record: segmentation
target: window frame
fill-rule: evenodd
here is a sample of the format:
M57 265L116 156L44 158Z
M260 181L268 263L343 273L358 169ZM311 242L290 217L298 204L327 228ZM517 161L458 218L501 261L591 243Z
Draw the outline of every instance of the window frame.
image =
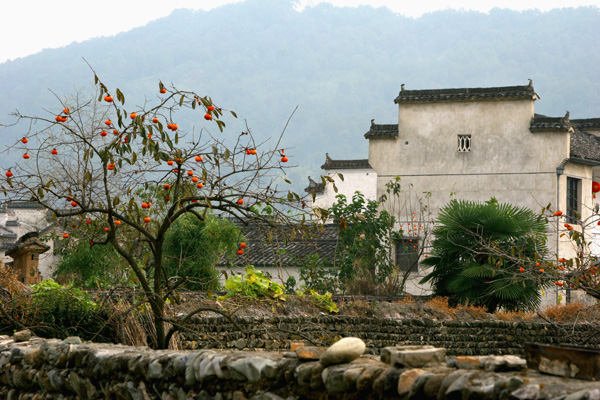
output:
M581 188L582 180L578 178L566 176L566 214L567 223L572 224L579 224L581 216Z
M394 240L394 262L399 271L406 273L416 273L419 271L420 247L420 242L419 237L404 237L401 239ZM403 249L408 249L410 252L400 251ZM413 252L411 245L416 247ZM401 263L401 258L405 260ZM406 261L407 257L409 261Z

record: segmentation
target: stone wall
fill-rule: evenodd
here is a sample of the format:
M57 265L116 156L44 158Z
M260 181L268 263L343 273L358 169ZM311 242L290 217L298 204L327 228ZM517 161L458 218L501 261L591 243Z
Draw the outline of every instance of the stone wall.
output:
M194 330L186 331L181 335L184 349L221 348L277 350L286 348L290 341L304 341L312 345L329 346L336 338L351 336L358 337L364 340L370 354L378 354L383 347L399 345L430 345L447 348L448 355L523 354L523 342L535 342L549 344L582 344L594 347L600 347L600 325L578 324L574 326L553 324L520 322L490 321L439 321L431 319L382 319L342 316L322 316L320 317L272 317L266 318L244 317L235 318L231 321L221 317L207 318L197 318L190 327Z
M293 352L254 352L227 350L173 351L153 351L147 348L83 342L75 336L64 340L31 338L25 330L12 337L0 336L0 399L21 400L84 400L107 399L146 400L182 400L189 399L210 400L336 400L403 399L407 400L540 399L591 399L600 397L600 383L560 377L541 375L535 371L525 370L525 360L512 356L459 357L445 360L443 348L387 348L381 358L373 355L360 355L365 347L357 338L340 341L323 353L324 349L316 347L300 347Z

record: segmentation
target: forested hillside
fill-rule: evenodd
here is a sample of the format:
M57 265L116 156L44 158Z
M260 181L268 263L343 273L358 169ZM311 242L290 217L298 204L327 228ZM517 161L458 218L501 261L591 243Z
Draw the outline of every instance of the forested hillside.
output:
M398 108L392 103L403 82L408 89L479 86L524 85L530 77L541 100L536 105L536 112L560 117L569 109L572 118L600 117L600 8L559 9L544 13L533 11L519 12L496 9L488 13L446 11L431 13L415 19L395 14L384 8L339 8L324 4L298 12L294 10L292 0L249 0L209 11L179 10L166 17L125 33L99 38L0 64L0 123L11 123L9 112L16 110L39 114L52 104L53 92L61 98L80 90L90 90L93 76L82 57L90 63L105 82L128 93L127 106L132 108L157 91L158 80L211 95L217 104L235 110L241 118L239 122L231 121L230 127L235 131L243 129L244 119L256 135L266 139L279 133L297 105L298 109L290 123L284 142L293 163L299 166L291 175L297 188L305 187L307 175L318 175L326 151L334 158L367 157L367 141L363 138L372 118L381 123L395 123ZM179 121L180 129L188 131L195 125L197 130L208 125L195 113L186 121ZM23 132L13 128L0 129L2 145L16 140ZM8 166L11 157L0 157L0 166Z

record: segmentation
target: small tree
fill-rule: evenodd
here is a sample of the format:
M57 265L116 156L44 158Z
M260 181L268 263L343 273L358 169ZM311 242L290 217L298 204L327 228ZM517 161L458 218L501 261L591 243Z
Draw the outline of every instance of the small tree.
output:
M545 283L538 278L517 276L516 272L524 270L525 263L537 260L540 254L546 253L546 224L544 218L525 208L520 208L507 204L499 204L493 199L485 203L453 200L440 211L431 253L423 263L434 268L420 283L425 283L431 281L435 295L451 297L454 301L487 307L489 312L493 312L499 307L510 309L532 309L540 305L539 287ZM498 254L512 254L512 257L503 257Z
M393 266L390 249L391 243L390 232L393 228L395 220L386 210L378 211L379 202L371 200L366 200L362 193L356 192L352 198L352 202L348 204L345 195L336 195L337 201L330 209L328 214L339 228L339 237L336 252L336 267L339 271L339 280L349 282L358 276L367 277L375 284L381 283L392 271Z
M256 143L249 129L233 137L229 146L221 135L209 133L208 126L224 131L224 109L212 103L211 98L158 83L157 93L140 105L125 105L125 95L118 89L108 89L94 72L96 95L89 99L84 93L63 101L45 116L28 116L15 112L18 123L26 123L23 138L7 150L23 153L23 160L5 172L6 179L1 188L10 200L33 200L49 210L63 225L63 241L75 237L96 246L111 244L131 270L152 311L156 335L155 348L166 348L172 335L178 328L177 322L165 315L165 299L186 281L185 277L172 278L165 268L165 245L169 231L177 220L185 215L191 215L204 222L209 211L226 214L244 221L258 219L271 223L285 223L291 225L290 213L302 201L296 193L278 187L284 178L287 159L280 145L281 134L269 149L266 143ZM200 111L206 126L193 135L177 124L178 112L184 109ZM271 213L267 218L252 206L257 203L271 205ZM172 323L168 331L165 323Z

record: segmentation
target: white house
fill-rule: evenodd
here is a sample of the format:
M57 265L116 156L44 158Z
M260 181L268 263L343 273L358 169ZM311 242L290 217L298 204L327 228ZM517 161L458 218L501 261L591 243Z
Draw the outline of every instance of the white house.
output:
M527 207L537 212L550 203L554 210L562 210L566 213L552 227L550 248L561 257L570 258L575 253L569 240L560 237L557 228L567 221L573 223L577 212L583 221L591 217L595 201L592 192L592 182L600 179L600 119L570 119L568 111L564 117L549 117L535 114L535 101L540 100L530 80L528 85L520 86L426 90L405 90L404 85L394 101L398 108L398 123L381 125L373 122L365 137L369 142L368 164L376 177L376 199L386 192L386 183L398 176L403 188L410 188L411 195L402 200L413 205L418 198L428 197L427 211L433 216L453 198L484 201L494 197L500 201ZM396 214L404 229L410 229L417 222L411 213ZM362 188L367 182L347 183L348 187ZM419 241L419 231L413 230L411 239Z

